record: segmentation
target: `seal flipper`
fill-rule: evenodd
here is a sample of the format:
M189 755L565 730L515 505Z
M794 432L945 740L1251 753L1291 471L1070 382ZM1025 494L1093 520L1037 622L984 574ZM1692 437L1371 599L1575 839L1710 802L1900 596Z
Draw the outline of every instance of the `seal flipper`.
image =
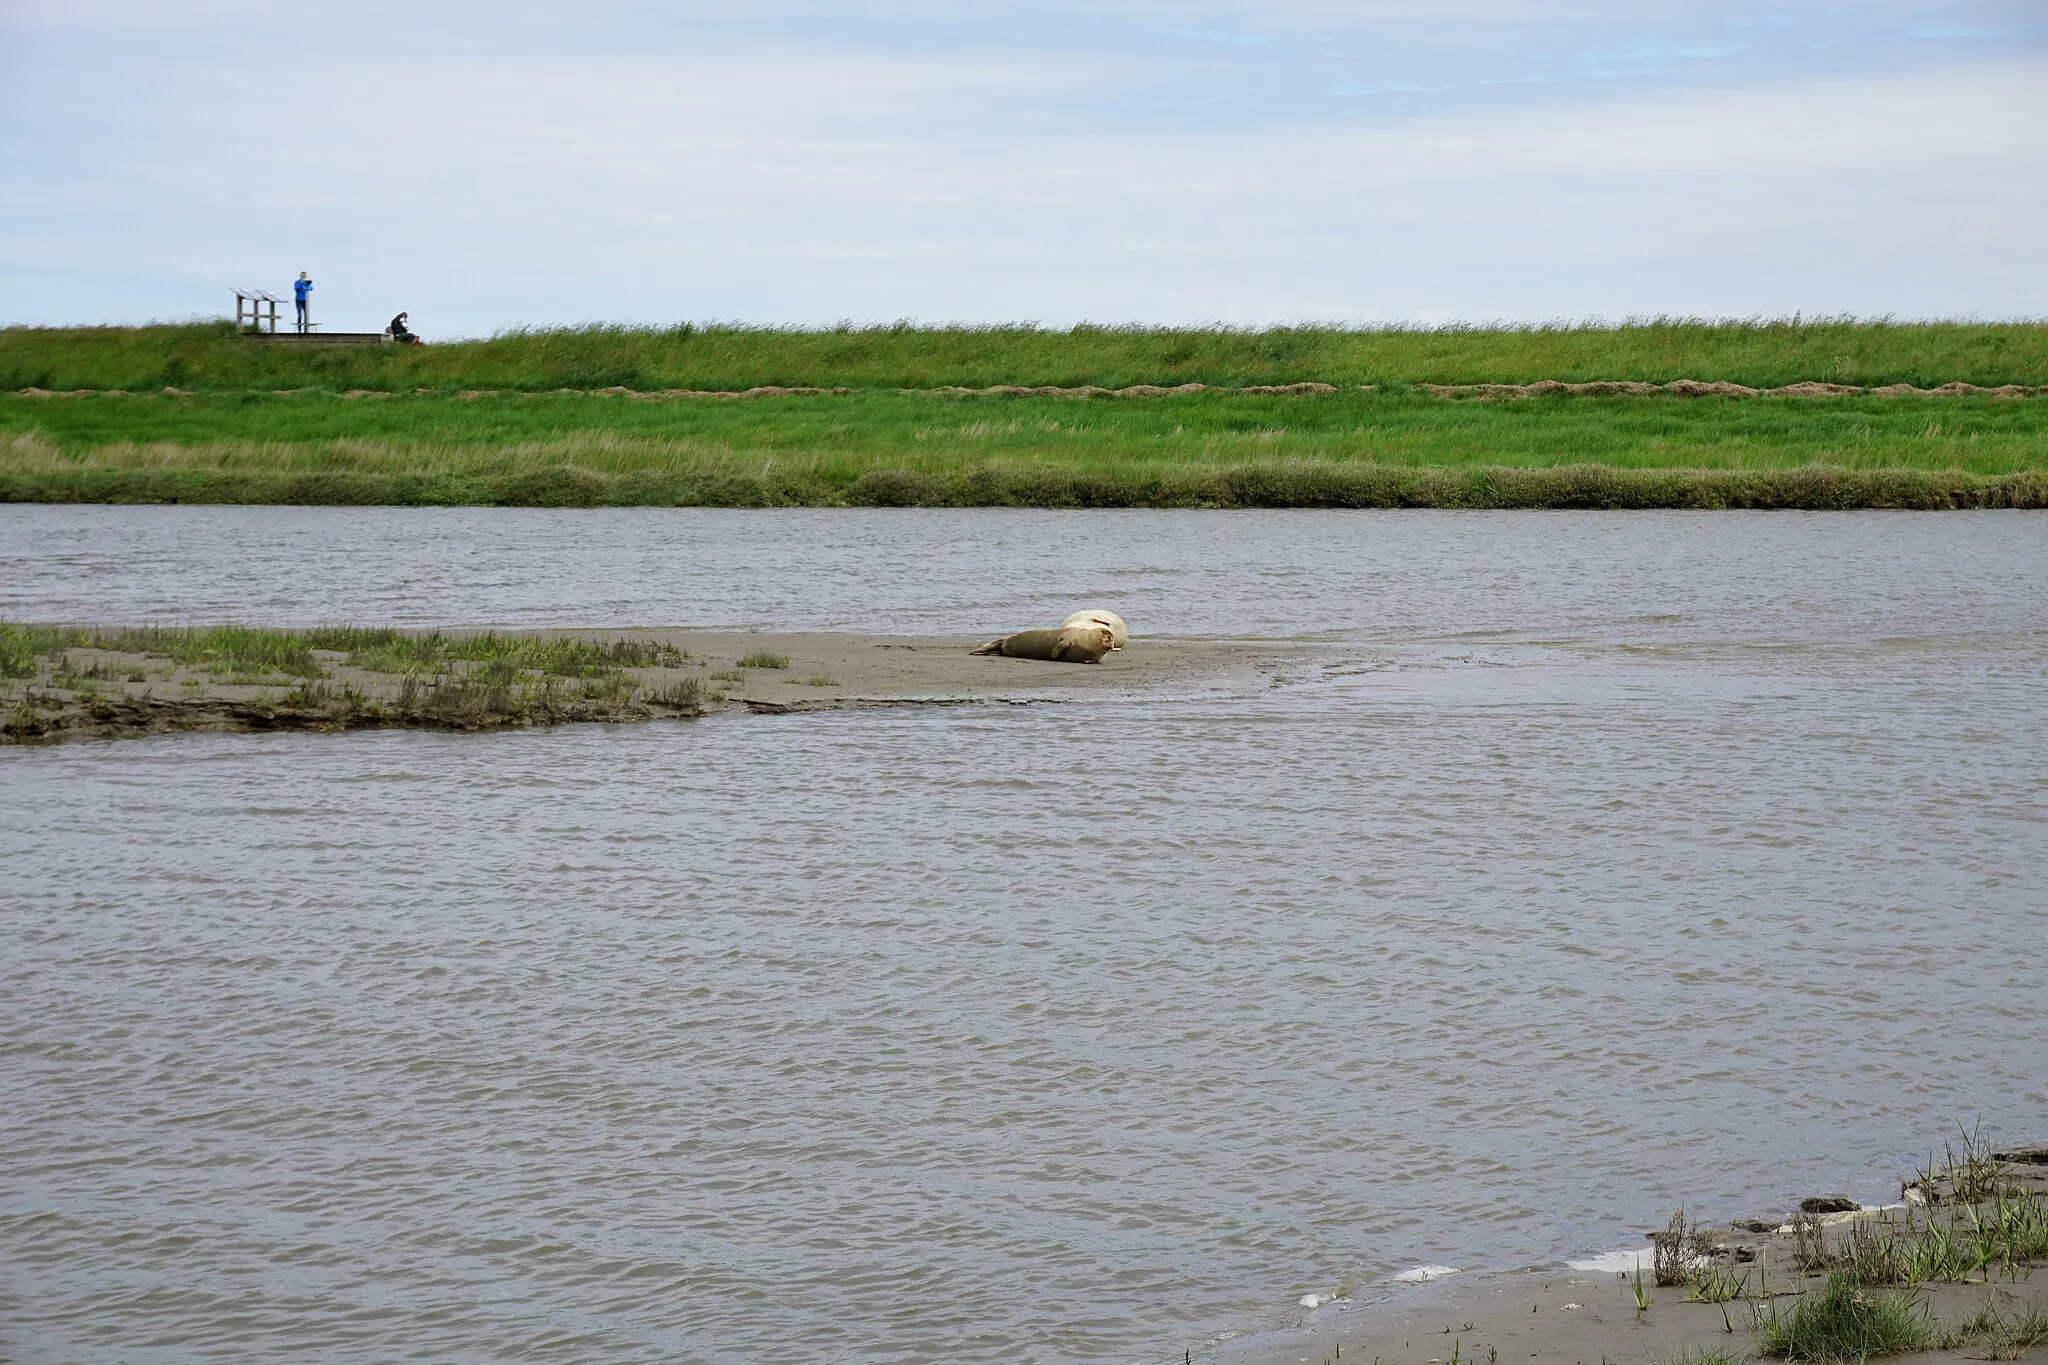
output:
M1004 642L1001 638L976 647L969 651L971 655L987 655L1000 654Z

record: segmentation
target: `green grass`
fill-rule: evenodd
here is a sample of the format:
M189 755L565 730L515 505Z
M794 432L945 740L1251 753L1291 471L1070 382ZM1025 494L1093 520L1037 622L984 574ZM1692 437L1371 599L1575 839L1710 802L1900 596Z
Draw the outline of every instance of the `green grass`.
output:
M0 622L0 678L11 679L36 677L42 656L67 647L86 643L86 633L65 628Z
M1752 1325L1759 1354L1801 1361L1859 1361L1874 1356L1921 1350L1935 1344L1938 1332L1925 1313L1917 1308L1909 1294L1866 1288L1846 1275L1831 1275L1824 1290L1803 1295L1786 1311L1773 1304L1758 1311Z
M310 653L313 647L303 634L226 625L201 628L136 628L96 632L0 623L0 677L34 677L36 657L62 649L87 647L151 655L218 675L257 678L275 677L320 678L326 673ZM109 677L113 674L97 666L85 672L66 676Z
M346 627L319 628L303 633L311 648L348 652L352 665L371 671L397 674L442 672L455 663L467 664L469 673L507 677L523 671L574 678L608 677L622 667L679 666L685 656L675 647L636 641L598 642L567 637L502 636L494 632L464 636L403 633L386 628Z
M747 654L736 661L740 668L769 669L787 669L790 665L789 657L785 652L761 650Z
M0 399L0 501L129 501L334 504L658 505L1471 506L1522 505L1946 506L1957 499L2041 506L2040 478L2048 468L2048 401L1979 398L1901 399L1547 398L1517 403L1470 403L1359 392L1286 398L1215 394L1138 401L931 397L887 393L755 401L638 403L585 395L517 397L475 403L433 394L361 403L314 397Z
M1425 329L1080 327L1053 331L1028 326L778 329L737 326L613 327L519 330L485 340L414 348L311 349L249 341L223 322L134 328L0 328L0 387L233 390L284 388L454 389L655 388L745 389L756 385L886 387L1202 383L1232 385L1318 380L1342 384L1708 379L1766 387L1807 380L1873 385L1898 382L2048 383L2048 327L2032 323L1910 323L1826 318L1716 323L1671 318L1612 325Z
M0 501L538 505L1569 506L2048 506L2048 398L1552 396L1517 402L1442 401L1410 385L1539 379L1726 379L1761 387L1810 378L1859 384L2048 382L2048 325L1896 324L1826 321L1461 330L891 328L815 331L726 328L523 332L458 346L329 352L272 347L208 325L127 329L0 329ZM1279 383L1306 379L1336 383L1338 393L1277 396L1214 391L1141 400L898 393L943 384ZM753 399L640 401L584 391L617 383L638 389L848 385L860 392ZM22 397L14 389L138 389L76 398Z
M1684 1277L1687 1301L1717 1304L1730 1302L1747 1296L1749 1291L1749 1273L1718 1262L1707 1262L1688 1268Z
M2048 467L2048 401L1987 398L1545 398L1506 404L1353 391L1286 397L1208 393L1142 401L866 394L729 402L695 400L643 403L590 395L522 395L475 402L432 394L350 402L323 395L37 399L0 394L0 472L17 477L69 468L393 476L456 482L573 467L599 475L734 477L767 468L790 480L841 486L877 469L951 475L984 468L1046 468L1081 475L1313 461L1411 468L1486 465L1532 468L1584 463L1643 468L1785 468L1820 462L1852 468L1958 469L1985 475Z

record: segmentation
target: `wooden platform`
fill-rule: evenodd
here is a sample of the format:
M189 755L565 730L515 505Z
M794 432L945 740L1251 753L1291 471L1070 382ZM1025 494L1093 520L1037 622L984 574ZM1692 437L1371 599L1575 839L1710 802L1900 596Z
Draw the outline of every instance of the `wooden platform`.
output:
M280 331L244 333L252 340L272 344L295 346L371 346L387 344L387 339L382 333L312 332Z

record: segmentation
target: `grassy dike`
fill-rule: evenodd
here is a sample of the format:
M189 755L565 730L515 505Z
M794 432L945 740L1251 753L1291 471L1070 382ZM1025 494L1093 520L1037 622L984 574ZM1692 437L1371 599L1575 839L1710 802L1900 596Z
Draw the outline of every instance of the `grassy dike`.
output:
M1764 388L1812 380L1872 387L1896 383L2048 384L2048 327L2038 323L1895 323L1818 319L1723 323L1660 319L1627 325L1420 329L1079 327L1056 331L1027 326L780 329L736 326L519 330L484 340L421 347L310 350L248 342L224 322L127 328L0 328L0 390L182 387L201 391L317 387L339 390L629 388L746 389L757 385L880 388L995 385L1278 384L1314 379L1340 385L1704 378Z
M1548 395L1531 399L1444 398L1426 384L1699 379L1763 387L1783 384L2039 386L2048 380L2048 326L1830 322L1426 331L1103 329L592 329L518 333L462 345L317 351L251 341L214 326L0 331L0 501L300 503L304 504L1547 507L2048 507L2048 398L1850 393L1822 396ZM1207 392L1131 397L939 393L941 386L1185 384L1213 385ZM841 390L732 400L661 391L737 392L762 385ZM1308 380L1335 392L1264 394L1225 391Z

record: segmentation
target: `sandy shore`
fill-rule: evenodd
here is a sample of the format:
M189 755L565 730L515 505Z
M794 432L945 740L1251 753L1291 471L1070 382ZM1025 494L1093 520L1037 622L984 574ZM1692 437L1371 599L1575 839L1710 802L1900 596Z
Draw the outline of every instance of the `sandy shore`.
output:
M1518 1272L1414 1289L1395 1302L1354 1308L1339 1304L1303 1313L1303 1325L1267 1346L1214 1357L1248 1365L1295 1365L1354 1360L1365 1365L1487 1365L1603 1365L1677 1365L1717 1351L1738 1362L1753 1356L1748 1302L1732 1302L1725 1322L1721 1305L1685 1301L1684 1288L1645 1288L1653 1306L1641 1315L1635 1311L1631 1277L1616 1273L1548 1273ZM1923 1286L1919 1297L1939 1321L1959 1322L1991 1304L2009 1316L2032 1308L2048 1311L2048 1273L2013 1281ZM1974 1344L1951 1350L1934 1349L1897 1358L1918 1365L1954 1365L1988 1358L1983 1345ZM1793 1274L1788 1249L1782 1285L1776 1272L1771 1276L1772 1302L1787 1306L1801 1290L1821 1287L1826 1277ZM2016 1358L2048 1361L2048 1346L2037 1346Z
M989 637L931 637L837 633L718 632L648 628L630 630L499 632L500 638L635 643L664 647L672 663L611 669L603 689L531 673L492 693L469 664L426 678L357 666L348 652L315 650L322 679L230 677L142 650L75 646L51 652L33 677L0 682L0 742L41 742L186 731L400 728L484 730L570 722L632 722L692 718L725 712L768 714L880 707L1044 704L1257 690L1329 647L1297 643L1138 638L1096 666L970 655L971 648ZM447 631L448 638L467 638L484 632Z
M1193 1356L1240 1365L1297 1365L1356 1360L1361 1365L1709 1365L1749 1360L1757 1354L1750 1326L1754 1306L1788 1312L1801 1293L1825 1286L1827 1273L1802 1271L1790 1222L1796 1209L1741 1220L1716 1232L1720 1249L1712 1262L1745 1279L1748 1291L1726 1303L1693 1301L1686 1286L1656 1287L1647 1233L1634 1248L1577 1262L1581 1268L1447 1275L1410 1286L1391 1281L1355 1287L1333 1286L1306 1294L1294 1326L1252 1341L1216 1343ZM1937 1323L1953 1327L1990 1308L2009 1320L2029 1312L2048 1313L2048 1271L2038 1261L2012 1275L1995 1268L1988 1282L1922 1284L1912 1293ZM1818 1215L1830 1246L1840 1251L1857 1228L1894 1236L1907 1226L1908 1205ZM1987 1339L1912 1353L1898 1359L1934 1365L1991 1359L2048 1360L2048 1340L2011 1355ZM2007 1180L2048 1198L2048 1147L2028 1149L2026 1162L2005 1166ZM1619 1267L1639 1258L1649 1309L1637 1311L1634 1276ZM1925 1226L1929 1210L1911 1206L1916 1225Z
M1106 656L1098 666L971 655L969 651L997 633L974 637L931 637L828 633L705 632L653 630L606 632L606 638L643 639L679 647L701 663L708 690L724 694L709 708L777 712L914 704L942 705L1051 702L1110 697L1156 696L1256 687L1315 647L1296 644L1144 638ZM787 655L787 668L737 668L738 660L762 653Z

